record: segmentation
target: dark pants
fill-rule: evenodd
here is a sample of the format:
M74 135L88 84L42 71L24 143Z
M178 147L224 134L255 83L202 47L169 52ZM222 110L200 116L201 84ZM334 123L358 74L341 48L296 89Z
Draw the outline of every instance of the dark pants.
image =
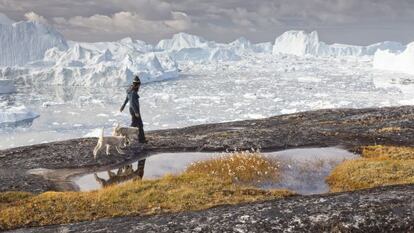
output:
M130 109L130 112L132 119L131 123L131 127L137 127L139 128L138 139L139 137L139 142L145 142L145 135L143 127L143 124L142 119L140 114L139 117L136 117L132 109Z

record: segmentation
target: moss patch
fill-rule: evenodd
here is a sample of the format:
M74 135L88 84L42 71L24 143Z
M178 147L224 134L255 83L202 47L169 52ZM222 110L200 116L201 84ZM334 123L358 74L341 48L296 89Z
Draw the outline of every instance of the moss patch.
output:
M327 179L331 192L350 191L358 189L370 188L380 186L398 184L403 184L414 183L414 148L408 147L371 146L362 148L362 158L346 161L336 167Z

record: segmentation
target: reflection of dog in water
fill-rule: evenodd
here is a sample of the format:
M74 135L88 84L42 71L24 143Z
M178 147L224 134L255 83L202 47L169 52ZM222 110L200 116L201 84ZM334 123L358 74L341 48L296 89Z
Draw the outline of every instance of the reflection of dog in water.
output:
M135 127L121 127L118 122L116 127L113 130L112 135L115 136L122 136L126 138L126 142L129 144L130 143L134 140L137 141L138 139L139 128Z
M121 147L126 146L126 141L125 137L119 136L114 136L104 137L104 130L102 127L102 131L97 144L93 152L93 153L95 160L99 152L102 148L104 146L106 146L106 154L109 155L110 155L110 150L111 146L115 147L115 148L119 154L124 154L124 153L121 149Z
M101 178L95 173L94 174L95 179L102 187L106 187L114 184L118 184L132 179L142 179L143 175L144 175L145 159L138 162L138 166L136 170L133 169L132 164L124 166L118 169L117 172L107 171L109 178L108 180Z

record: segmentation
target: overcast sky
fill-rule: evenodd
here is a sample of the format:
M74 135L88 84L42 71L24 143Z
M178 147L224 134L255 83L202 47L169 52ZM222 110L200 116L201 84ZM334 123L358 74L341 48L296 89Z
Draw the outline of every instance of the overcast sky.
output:
M364 45L385 40L394 40L406 43L414 40L414 0L173 0L169 1L163 0L0 0L0 11L15 21L26 19L37 20L51 25L64 34L67 39L81 41L107 41L116 40L127 36L153 43L182 31L202 36L207 39L222 42L228 42L243 36L255 42L272 41L284 31L294 29L315 30L319 32L321 40L331 43L335 42Z

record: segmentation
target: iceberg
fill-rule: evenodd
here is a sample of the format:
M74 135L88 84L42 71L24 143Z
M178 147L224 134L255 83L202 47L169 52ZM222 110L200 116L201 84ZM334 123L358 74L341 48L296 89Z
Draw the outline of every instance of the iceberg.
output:
M169 39L162 40L155 46L139 40L134 40L128 37L117 41L88 43L84 42L68 41L59 33L52 28L37 22L25 21L15 23L0 13L0 78L10 80L17 84L104 87L127 86L132 80L134 75L138 74L144 83L179 77L178 63L205 63L221 61L231 61L248 60L253 56L288 54L299 56L372 56L379 50L387 50L393 53L398 53L406 48L400 43L387 41L367 46L357 46L341 44L327 44L319 40L318 32L314 31L310 33L303 31L288 31L276 38L274 44L269 42L254 44L242 36L231 43L220 43L213 41L209 41L201 37L182 32L174 35ZM12 88L3 86L0 92L11 92Z
M410 74L414 75L414 42L408 44L405 50L401 52L394 52L390 50L378 50L375 54L373 64L374 68L384 70L399 72Z
M231 48L219 48L219 47L210 51L210 54L209 61L236 61L241 60L241 57Z
M201 37L185 33L181 32L183 33L178 33L174 35L171 39L166 39L162 40L157 44L156 49L161 50L174 51L178 51L182 49L189 48L199 48L214 47L214 42L210 42Z
M46 50L55 47L61 50L67 49L67 44L63 36L51 27L43 25L37 22L25 21L10 24L4 17L0 17L0 66L15 66L24 65L29 62L39 60L43 58Z
M319 41L318 34L315 30L309 34L303 31L287 31L277 38L276 39L273 48L273 54L289 54L299 56L303 56L307 54L316 55L318 54L320 44Z
M30 126L34 120L35 119L39 117L39 115L29 110L23 105L19 106L9 107L4 107L0 109L0 127L13 127L26 126Z
M373 56L377 51L386 49L395 52L404 50L405 46L398 42L386 41L367 46L362 46L342 44L334 43L336 44L327 44L319 40L318 32L314 31L308 34L304 31L287 31L277 38L276 39L272 51L274 55L283 54L287 54L299 56L304 56L308 55L326 57L333 56L331 57L350 56Z
M92 86L103 86L108 87L129 85L135 75L139 74L143 82L159 81L170 78L178 77L178 70L176 62L167 54L157 52L153 46L142 41L125 38L121 40L112 42L83 43L71 41L67 42L62 35L50 27L37 22L25 21L15 23L11 21L4 15L0 14L0 77L24 84L38 85Z
M213 41L208 41L201 37L184 33L179 33L174 35L171 39L161 40L156 47L156 50L166 52L175 60L179 62L201 62L224 61L236 61L241 60L243 56L253 55L259 53L264 53L271 54L273 45L269 42L264 43L254 44L245 38L241 37L234 41L228 44L220 43Z
M103 51L99 50L93 50L91 46L87 49L80 44L74 44L69 50L63 51L53 48L45 52L44 60L29 64L24 67L9 67L4 69L0 69L0 76L14 78L19 82L25 83L72 86L104 87L127 86L132 82L134 75L139 75L143 83L154 81L159 81L178 76L178 69L176 63L167 56L155 53L140 53L136 51L130 54L128 53L123 56L118 54L114 54L108 49Z
M5 14L1 13L0 14L0 24L6 25L10 25L14 23L14 21L7 17Z

